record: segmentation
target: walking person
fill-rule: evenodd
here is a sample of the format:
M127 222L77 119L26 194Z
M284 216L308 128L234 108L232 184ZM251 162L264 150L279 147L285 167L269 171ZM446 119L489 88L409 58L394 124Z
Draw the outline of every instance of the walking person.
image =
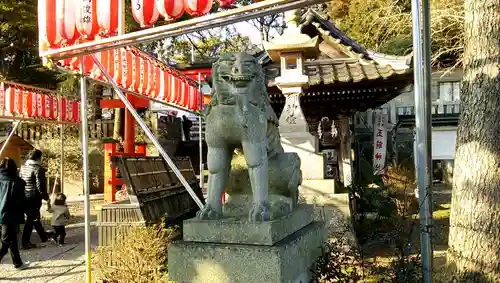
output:
M1 235L0 263L9 250L15 269L24 269L28 267L28 262L23 263L21 259L18 245L17 236L19 225L24 223L24 213L21 209L24 205L25 198L24 191L25 182L17 176L17 167L14 161L9 158L5 158L0 163L0 213Z
M52 220L51 224L55 232L53 236L52 235L52 240L56 243L60 245L64 245L65 238L66 234L65 227L67 222L70 218L70 215L68 207L66 203L66 196L62 193L56 194L51 207L52 215Z
M186 141L190 141L190 130L193 124L193 122L186 117L188 116L183 115L182 118L182 124L183 132L185 140Z
M41 216L40 211L42 204L42 200L47 201L48 210L50 206L49 196L47 192L46 177L46 170L43 168L41 163L42 159L42 152L36 149L29 153L29 159L21 169L20 172L20 177L26 182L25 193L26 204L25 207L25 212L27 217L22 236L22 245L23 249L35 248L37 246L31 243L31 236L33 228L34 227L40 237L42 242L46 242L48 240L48 236L43 227L40 220Z

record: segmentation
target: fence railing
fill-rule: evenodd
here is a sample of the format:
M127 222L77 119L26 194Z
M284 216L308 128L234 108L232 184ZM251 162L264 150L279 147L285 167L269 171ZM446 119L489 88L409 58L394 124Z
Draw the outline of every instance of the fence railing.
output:
M193 122L192 126L190 130L190 136L191 140L199 140L199 121L197 120L195 121L191 121ZM202 122L202 140L206 139L205 138L205 122Z
M388 114L388 121L389 125L395 125L398 120L398 116L405 115L415 115L415 107L413 104L409 105L395 105L394 103L390 103L382 106L381 108L384 114ZM431 110L433 115L440 114L456 114L460 113L460 101L436 101L432 103ZM355 119L355 126L358 128L372 128L374 121L374 110L367 110L369 111L357 113Z
M20 125L15 134L26 140L31 141L38 141L44 138L57 138L61 135L59 134L60 128L58 127L49 127L38 124L29 124L25 123ZM113 136L114 120L96 120L94 121L89 121L88 130L90 140L91 139L99 139L108 138ZM75 126L65 126L65 135L70 135L79 136L79 127Z

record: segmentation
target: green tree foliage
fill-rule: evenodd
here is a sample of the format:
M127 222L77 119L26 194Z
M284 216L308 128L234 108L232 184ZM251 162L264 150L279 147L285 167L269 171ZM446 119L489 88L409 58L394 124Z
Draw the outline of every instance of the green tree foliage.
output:
M4 1L0 2L0 79L10 80L48 88L55 88L59 80L55 72L49 71L42 66L38 51L38 41L37 18L33 15L37 14L37 0L19 0L17 1Z
M412 51L412 33L411 0L337 0L329 3L327 10L329 15L340 28L355 40L368 48L382 52L397 55L405 55ZM431 20L432 62L435 67L453 67L461 64L463 49L463 25L464 15L463 0L431 0Z

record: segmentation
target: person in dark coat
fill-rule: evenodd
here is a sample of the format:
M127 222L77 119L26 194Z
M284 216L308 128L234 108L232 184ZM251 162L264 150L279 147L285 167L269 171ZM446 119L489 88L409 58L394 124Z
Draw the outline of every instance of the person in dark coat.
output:
M43 227L40 220L41 216L40 211L42 204L42 200L47 201L48 210L50 206L49 196L47 192L46 175L46 171L42 166L41 162L42 158L42 152L36 149L29 153L29 159L21 169L20 176L26 183L25 192L26 205L25 206L25 212L27 217L22 236L22 245L23 249L28 249L36 247L30 240L33 228L34 227L40 237L42 242L46 242L48 240L48 236Z
M24 223L24 213L22 209L24 205L25 199L24 192L25 182L17 176L17 167L14 161L9 158L5 158L0 163L0 213L1 235L0 262L9 250L15 268L20 269L26 268L28 263L24 263L21 259L18 245L17 236L18 228L20 224Z
M185 140L185 141L189 141L190 139L190 130L192 126L193 122L186 117L188 116L183 115L182 124Z

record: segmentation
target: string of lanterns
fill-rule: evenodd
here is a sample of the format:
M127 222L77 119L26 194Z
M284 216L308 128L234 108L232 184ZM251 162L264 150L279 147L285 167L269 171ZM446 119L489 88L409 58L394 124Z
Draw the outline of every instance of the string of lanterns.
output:
M158 62L135 48L131 47L127 48L122 48L99 52L95 54L97 59L119 86L125 90L149 97L149 98L177 105L194 111L199 110L199 105L200 93L196 85L189 82L187 77L171 68L164 68L159 66ZM85 63L83 73L93 79L106 83L107 81L102 73L93 62L91 57L85 56ZM63 68L73 72L82 73L80 62L82 60L78 57L67 60L60 60L56 63Z
M80 102L65 98L60 99L52 93L48 93L42 90L35 88L27 88L5 82L0 82L0 116L11 116L50 120L58 120L60 115L63 122L78 122L79 120ZM61 105L62 111L59 114Z
M119 0L40 0L38 6L39 32L45 49L71 45L79 41L87 41L102 37L107 37L116 35L118 31L119 9ZM135 21L143 28L147 28L156 24L161 17L168 23L179 19L185 14L194 17L204 16L217 8L230 9L237 1L235 0L125 0L123 1L131 1L131 13Z

